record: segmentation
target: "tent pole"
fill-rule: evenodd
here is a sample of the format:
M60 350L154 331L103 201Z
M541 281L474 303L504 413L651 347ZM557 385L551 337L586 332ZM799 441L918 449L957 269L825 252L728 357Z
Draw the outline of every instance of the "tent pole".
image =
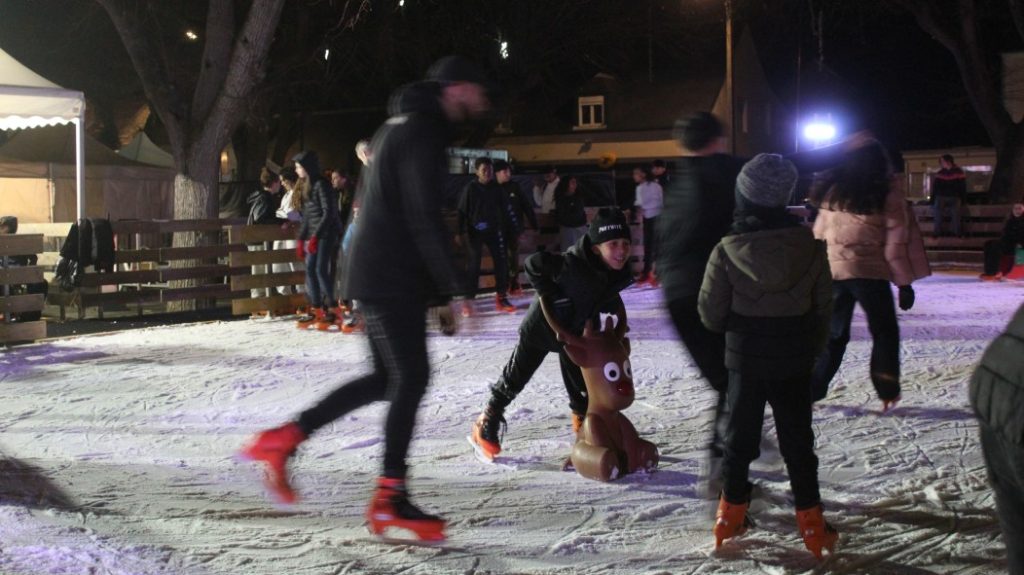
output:
M84 162L84 134L85 112L85 104L83 100L79 118L75 121L76 129L76 188L77 210L77 219L81 219L85 218L85 185Z

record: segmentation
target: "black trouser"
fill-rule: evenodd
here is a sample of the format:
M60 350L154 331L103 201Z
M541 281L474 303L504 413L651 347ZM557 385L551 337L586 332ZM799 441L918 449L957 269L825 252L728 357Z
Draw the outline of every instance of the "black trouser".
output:
M870 377L880 399L887 400L893 399L900 395L899 331L892 292L888 281L877 279L833 280L833 310L830 322L830 332L827 344L821 355L817 358L811 381L811 401L822 400L827 394L829 384L839 368L850 339L850 331L855 304L859 303L864 311L873 342L870 363Z
M991 275L1009 270L1003 270L1001 265L1003 256L1011 256L1015 254L1017 243L1011 240L1000 238L986 241L984 245L984 274Z
M407 470L406 457L413 431L420 402L427 389L430 374L426 343L426 304L421 301L401 300L359 300L372 353L373 372L348 382L336 389L311 408L303 412L298 419L298 425L308 435L351 411L376 401L388 401L390 405L384 427L385 440L383 475L390 478L404 478Z
M728 384L728 373L725 366L725 339L724 334L712 332L705 327L700 318L697 305L698 295L695 294L672 299L668 304L669 312L681 340L703 376L718 394L717 402L714 414L713 434L711 445L713 451L720 452L728 410L726 395Z
M644 262L642 274L646 276L651 272L656 258L656 248L657 244L656 235L657 217L648 218L644 216L643 221L643 238Z
M507 258L508 280L508 285L515 287L519 286L518 276L519 274L519 235L518 234L508 238L507 247Z
M988 425L980 424L981 442L988 475L995 497L995 503L1007 552L1008 564L1009 575L1024 575L1024 547L1020 546L1024 538L1024 448L996 433Z
M728 377L728 402L730 411L725 437L725 454L722 466L722 475L725 499L731 503L740 504L749 502L750 492L748 477L750 463L758 458L766 402L772 407L780 450L786 465L797 510L812 508L821 502L817 475L818 459L814 452L814 438L810 397L809 374L781 380L768 380L731 371Z
M502 411L521 393L549 352L542 348L530 344L520 338L497 382L491 386L491 397L489 405ZM569 405L572 412L581 415L586 413L588 403L585 384L580 368L572 362L564 351L558 352L563 383L569 397Z
M497 293L503 295L507 293L508 283L508 272L507 253L504 238L502 232L480 233L470 232L468 236L467 255L467 297L474 298L478 290L479 276L483 246L486 245L492 258L496 284Z

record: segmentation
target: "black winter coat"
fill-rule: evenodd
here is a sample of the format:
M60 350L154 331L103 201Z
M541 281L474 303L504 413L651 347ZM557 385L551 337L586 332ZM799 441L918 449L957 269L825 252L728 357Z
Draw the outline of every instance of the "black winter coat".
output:
M302 223L298 239L307 240L315 236L318 240L333 235L341 235L341 220L339 212L339 201L338 194L326 179L319 177L319 172L308 172L311 178L309 197L303 202Z
M744 163L743 159L724 154L683 158L664 195L664 206L658 221L657 237L659 242L657 264L658 277L669 301L699 293L707 262L714 247L730 230L735 205L734 190L737 177Z
M440 107L440 88L436 83L423 82L409 85L397 92L390 104L392 116L379 128L372 141L373 159L366 168L365 183L361 183L359 224L356 228L345 265L343 297L354 299L387 299L415 297L424 300L447 298L461 292L461 283L451 255L451 242L442 214L447 167L446 149L452 137L452 126Z
M1006 440L1024 449L1024 364L1019 360L1024 353L1024 306L1020 306L1005 331L990 344L971 378L969 392L971 405L981 424Z
M253 192L246 200L250 208L247 224L263 224L282 223L281 219L276 217L276 212L279 206L280 200L280 196L275 196L265 189L261 189Z
M589 320L600 321L600 313L612 314L617 312L621 302L620 292L632 283L632 274L627 267L617 271L607 267L597 254L593 253L589 237L585 236L563 254L559 255L547 252L537 252L525 260L525 271L537 293L519 328L521 339L550 352L559 352L562 347L544 317L539 301L541 296L550 296L556 318L562 326L579 335Z

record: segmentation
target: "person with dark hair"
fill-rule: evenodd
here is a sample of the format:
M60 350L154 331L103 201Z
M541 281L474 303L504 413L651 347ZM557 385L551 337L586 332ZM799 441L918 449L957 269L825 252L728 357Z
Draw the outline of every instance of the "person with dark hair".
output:
M1012 210L1004 225L1000 238L986 241L984 245L984 270L979 278L984 281L998 281L1014 267L1014 256L1018 247L1024 245L1024 204L1017 203L1012 205Z
M301 192L298 188L299 178L293 166L284 166L281 170L279 177L284 192L277 210L276 215L284 229L291 227L297 228L301 221ZM304 271L304 263L297 261L272 263L272 273L278 273ZM274 250L285 249L295 250L297 242L294 238L286 240L274 240L273 245ZM277 287L278 294L285 295L304 292L304 285L289 285Z
M627 266L630 253L630 231L624 214L616 208L601 208L591 223L587 233L572 247L560 255L545 251L532 254L526 261L526 272L537 293L519 328L519 340L496 383L491 386L488 403L473 425L471 439L478 452L487 459L492 459L501 452L501 441L505 424L504 411L521 392L549 353L558 353L563 382L568 394L574 432L579 430L587 410L586 388L580 368L569 359L543 314L540 301L543 297L561 325L579 336L587 322L597 319L599 326L601 313L615 314L623 304L619 293L633 282Z
M340 242L341 224L338 193L322 175L318 156L315 151L303 151L294 156L295 169L299 177L304 180L303 217L296 248L297 255L304 260L306 268L306 294L309 307L306 314L298 319L298 327L304 328L316 323L321 329L334 322L340 311L336 309L333 272L335 265L336 251Z
M950 218L952 235L961 236L961 210L966 198L966 176L963 170L956 164L952 155L945 154L940 157L941 169L934 175L932 183L932 206L934 225L934 233L937 237L946 235L945 216L948 212Z
M584 206L584 200L582 192L579 188L579 181L577 177L571 175L560 180L555 192L555 217L560 229L560 250L564 252L577 243L587 232L587 218Z
M816 356L826 337L831 307L831 278L824 244L785 209L798 177L796 166L777 154L759 154L743 166L736 183L736 208L731 232L718 243L711 254L703 279L698 305L702 321L710 331L725 334L729 414L725 435L721 493L713 531L718 548L725 539L744 533L751 523L746 516L753 486L748 480L750 463L758 457L766 403L771 405L779 443L790 479L799 530L807 548L820 559L823 548L833 550L838 535L824 520L818 482L809 383Z
M863 308L873 342L870 364L870 376L884 411L894 406L901 398L899 344L900 336L890 282L898 286L900 310L912 309L916 297L911 282L931 274L923 247L912 241L910 219L913 218L898 180L894 177L888 155L879 142L869 139L846 153L840 165L823 173L812 187L809 199L819 210L814 226L815 237L826 241L833 280L833 309L828 343L817 360L811 383L812 402L826 397L830 382L838 370L850 338L850 328L856 303Z
M495 281L495 307L497 311L513 313L516 308L508 301L508 263L507 238L517 225L514 213L506 195L493 181L492 160L487 157L479 157L473 162L477 178L467 183L462 192L458 206L458 233L456 243L465 246L467 253L466 276L466 293L462 311L465 318L472 315L472 303L478 291L480 267L483 249L486 244L492 258Z
M995 505L1006 549L1009 575L1024 575L1024 547L1020 546L1024 538L1024 362L1020 361L1024 353L1024 306L1020 306L1004 331L988 346L970 380L969 393L970 404L978 420L981 445L989 481L995 496Z
M670 179L665 161L661 159L656 159L651 162L650 173L654 180L664 189L668 184Z
M371 145L373 156L359 194L360 212L350 254L345 260L345 297L361 302L374 370L343 384L289 423L259 434L242 455L266 463L269 489L284 503L297 499L289 480L287 463L309 436L351 411L377 401L390 402L384 422L383 469L365 516L370 530L379 535L388 527L410 529L422 540L444 540L445 519L423 511L411 502L405 480L408 473L407 454L414 430L420 402L428 387L431 369L427 353L426 320L428 306L463 292L450 250L450 239L441 210L447 173L446 149L455 133L455 124L480 117L489 109L486 79L476 66L464 58L450 55L434 63L425 81L404 86L390 98L391 117L377 130ZM445 322L455 326L450 304L441 313Z
M724 361L725 341L723 334L709 331L701 321L698 309L698 297L706 265L715 246L730 230L735 205L734 192L737 177L743 165L743 160L725 153L726 143L721 123L712 114L700 112L676 122L675 136L690 154L679 161L670 186L664 190L664 205L658 221L657 236L659 242L656 263L669 314L683 344L702 375L717 394L711 437L708 446L708 456L702 463L701 479L705 484L707 498L717 498L719 489L716 484L723 455L723 436L727 410L726 397L728 374Z
M261 187L248 197L247 202L250 208L247 225L279 224L283 222L276 215L281 199L281 183L278 175L271 171L266 167L262 167L260 177ZM250 289L251 297L255 298L272 296L274 289L270 287ZM251 265L252 275L265 275L268 271L268 264ZM257 242L247 246L248 251L266 251L268 242ZM252 317L261 317L262 313L254 313Z
M636 282L639 286L648 283L653 286L657 286L658 282L652 273L656 259L656 235L657 221L663 206L663 189L653 176L642 167L638 165L633 171L633 179L636 184L636 194L634 206L639 207L642 217L644 258L642 271Z
M560 183L560 179L557 172L557 168L553 165L545 168L542 176L536 180L533 189L533 199L540 212L544 214L550 213L555 210L555 204L556 190Z
M506 243L508 253L509 295L521 295L522 291L518 280L519 272L519 237L525 230L528 221L531 229L538 229L537 219L532 203L523 192L518 183L512 180L511 167L507 161L498 159L494 162L493 167L496 182L502 193L507 199L515 218L515 226L509 230Z

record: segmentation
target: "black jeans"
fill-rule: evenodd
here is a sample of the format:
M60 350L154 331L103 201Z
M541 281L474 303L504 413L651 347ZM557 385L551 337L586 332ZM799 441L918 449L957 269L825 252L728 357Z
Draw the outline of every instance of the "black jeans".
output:
M717 453L721 451L725 425L727 421L728 405L726 399L729 378L725 363L725 334L712 332L705 327L700 318L698 310L698 294L671 299L667 304L671 318L684 345L703 376L718 394L717 402L714 414L713 435L710 447Z
M297 423L307 435L356 409L376 401L388 401L390 405L384 427L385 441L383 471L385 477L403 479L407 471L406 457L413 431L420 402L427 389L430 371L426 343L426 303L419 301L393 300L360 300L372 355L373 372L342 385L299 416Z
M1008 557L1008 571L1010 575L1024 575L1024 547L1020 546L1024 538L1024 448L1007 440L986 425L980 424L981 442L989 478L995 495L995 501Z
M833 310L830 323L830 333L826 347L817 359L811 381L811 400L817 401L826 397L830 382L839 368L850 339L850 330L855 304L859 303L864 311L873 342L870 363L870 375L879 398L887 400L900 396L900 364L899 351L900 337L892 293L889 281L876 279L833 280Z
M507 293L508 285L508 273L507 250L503 234L499 232L482 234L470 232L468 236L467 255L467 297L474 298L478 290L479 277L483 246L486 245L492 258L497 293L503 295Z
M646 275L650 273L656 260L656 252L657 240L656 235L657 221L658 217L646 218L643 218L643 238L644 260L642 275Z
M521 337L497 382L491 386L491 397L489 405L502 411L521 393L549 352L545 349L528 344ZM563 350L558 353L563 383L569 397L569 405L572 412L581 415L586 413L588 403L585 384L580 368L572 362Z
M729 503L741 504L749 501L750 491L748 476L750 463L760 456L759 449L766 403L771 405L781 453L786 465L797 510L801 510L816 506L821 502L817 475L818 461L814 451L814 438L808 375L781 380L768 380L760 377L744 376L737 372L730 371L728 389L729 416L725 436L725 454L722 466L724 496Z

